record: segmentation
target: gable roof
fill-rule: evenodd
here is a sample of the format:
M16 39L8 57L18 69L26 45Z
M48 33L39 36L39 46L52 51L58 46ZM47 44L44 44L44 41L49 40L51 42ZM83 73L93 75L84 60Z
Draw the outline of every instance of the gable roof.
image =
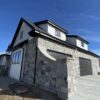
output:
M38 32L35 34L44 38L48 38L48 39L61 44L73 49L79 50L81 52L94 56L99 58L100 56L90 51L85 50L70 43L66 41L63 41L48 34L42 34L39 32ZM32 31L28 34L31 34L29 35L35 37L33 33L35 32L33 31Z
M85 43L89 44L89 42L81 37L77 35L67 35L67 37L74 37L85 42Z
M52 26L58 29L66 34L68 34L68 31L55 23L53 21L49 20L45 20L37 22L33 23L36 25L45 24L47 23Z
M33 28L31 25L22 18L21 18L17 28L14 36L11 43L8 48L11 48L13 45L16 39L21 26L24 21L29 27Z
M38 27L30 21L28 20L23 19L25 18L21 18L20 20L17 28L14 36L10 45L9 45L7 50L10 48L12 48L16 39L18 35L18 33L23 22L24 22L31 28L33 29L31 30L36 30L40 31L44 33L47 33L45 31Z
M7 50L8 50L8 51L12 48L17 36L19 31L23 21L24 22L28 25L28 26L32 28L32 31L28 33L31 37L32 36L38 35L42 36L46 38L48 38L52 40L67 46L71 48L76 49L85 53L92 55L96 57L100 57L100 56L99 56L96 54L90 51L87 51L76 46L66 41L63 41L57 38L52 36L53 35L47 34L49 33L43 30L37 26L35 26L37 25L28 20L26 21L25 19L21 18L16 31L12 41L11 44L11 46L10 44ZM73 35L76 37L77 37L77 35ZM33 33L34 31L34 35ZM42 34L41 35L41 33L42 33Z
M58 28L59 27L59 29L63 31L64 32L66 32L67 35L68 31L65 31L66 30L62 28L58 26L49 20L46 20L33 23L31 21L27 20L26 20L23 18L20 19L20 20L17 28L14 36L11 43L8 47L8 48L12 48L16 39L21 26L24 21L31 29L32 27L32 31L33 30L39 31L46 34L50 34L49 33L42 29L38 27L38 24L43 23L48 23L46 22L51 23L52 23L52 25ZM8 50L8 49L7 48L7 50Z

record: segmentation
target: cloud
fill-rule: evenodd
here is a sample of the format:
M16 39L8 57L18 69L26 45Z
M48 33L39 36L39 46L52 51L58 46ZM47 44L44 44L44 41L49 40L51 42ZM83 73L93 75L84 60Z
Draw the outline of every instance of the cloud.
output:
M91 14L79 13L78 14L76 13L72 14L67 15L67 17L69 17L73 19L73 17L75 21L75 19L79 20L79 18L84 19L90 19L96 21L100 21L100 16L93 15Z
M80 17L84 17L89 18L93 20L97 20L98 21L99 20L100 22L100 17L98 16L88 14L80 13Z
M100 20L100 17L95 16L91 15L88 15L86 16L94 20Z

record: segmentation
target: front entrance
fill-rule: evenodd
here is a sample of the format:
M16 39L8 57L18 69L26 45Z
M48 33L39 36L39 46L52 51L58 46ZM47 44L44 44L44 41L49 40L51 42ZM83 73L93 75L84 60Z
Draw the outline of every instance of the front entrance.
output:
M10 78L11 77L17 80L20 80L21 68L22 63L23 49L19 49L17 50L12 53L11 62L10 74Z

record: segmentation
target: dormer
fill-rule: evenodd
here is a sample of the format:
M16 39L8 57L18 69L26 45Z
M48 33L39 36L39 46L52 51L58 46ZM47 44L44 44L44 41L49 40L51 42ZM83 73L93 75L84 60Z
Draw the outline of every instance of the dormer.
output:
M43 20L45 21L36 22L35 25L36 25L40 28L47 32L47 34L49 34L61 40L66 41L66 35L68 32L64 29L55 24L49 20Z
M67 35L67 40L66 38L67 42L68 42L72 44L85 50L88 50L88 46L89 42L79 36L75 35Z

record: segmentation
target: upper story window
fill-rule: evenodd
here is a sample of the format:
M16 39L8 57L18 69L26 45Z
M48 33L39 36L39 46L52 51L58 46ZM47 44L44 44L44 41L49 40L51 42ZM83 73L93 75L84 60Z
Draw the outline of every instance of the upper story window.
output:
M23 39L23 35L24 31L21 31L20 34L20 40Z
M55 30L55 36L60 37L61 37L61 34L59 30Z
M81 41L81 46L84 47L84 43L85 42Z

